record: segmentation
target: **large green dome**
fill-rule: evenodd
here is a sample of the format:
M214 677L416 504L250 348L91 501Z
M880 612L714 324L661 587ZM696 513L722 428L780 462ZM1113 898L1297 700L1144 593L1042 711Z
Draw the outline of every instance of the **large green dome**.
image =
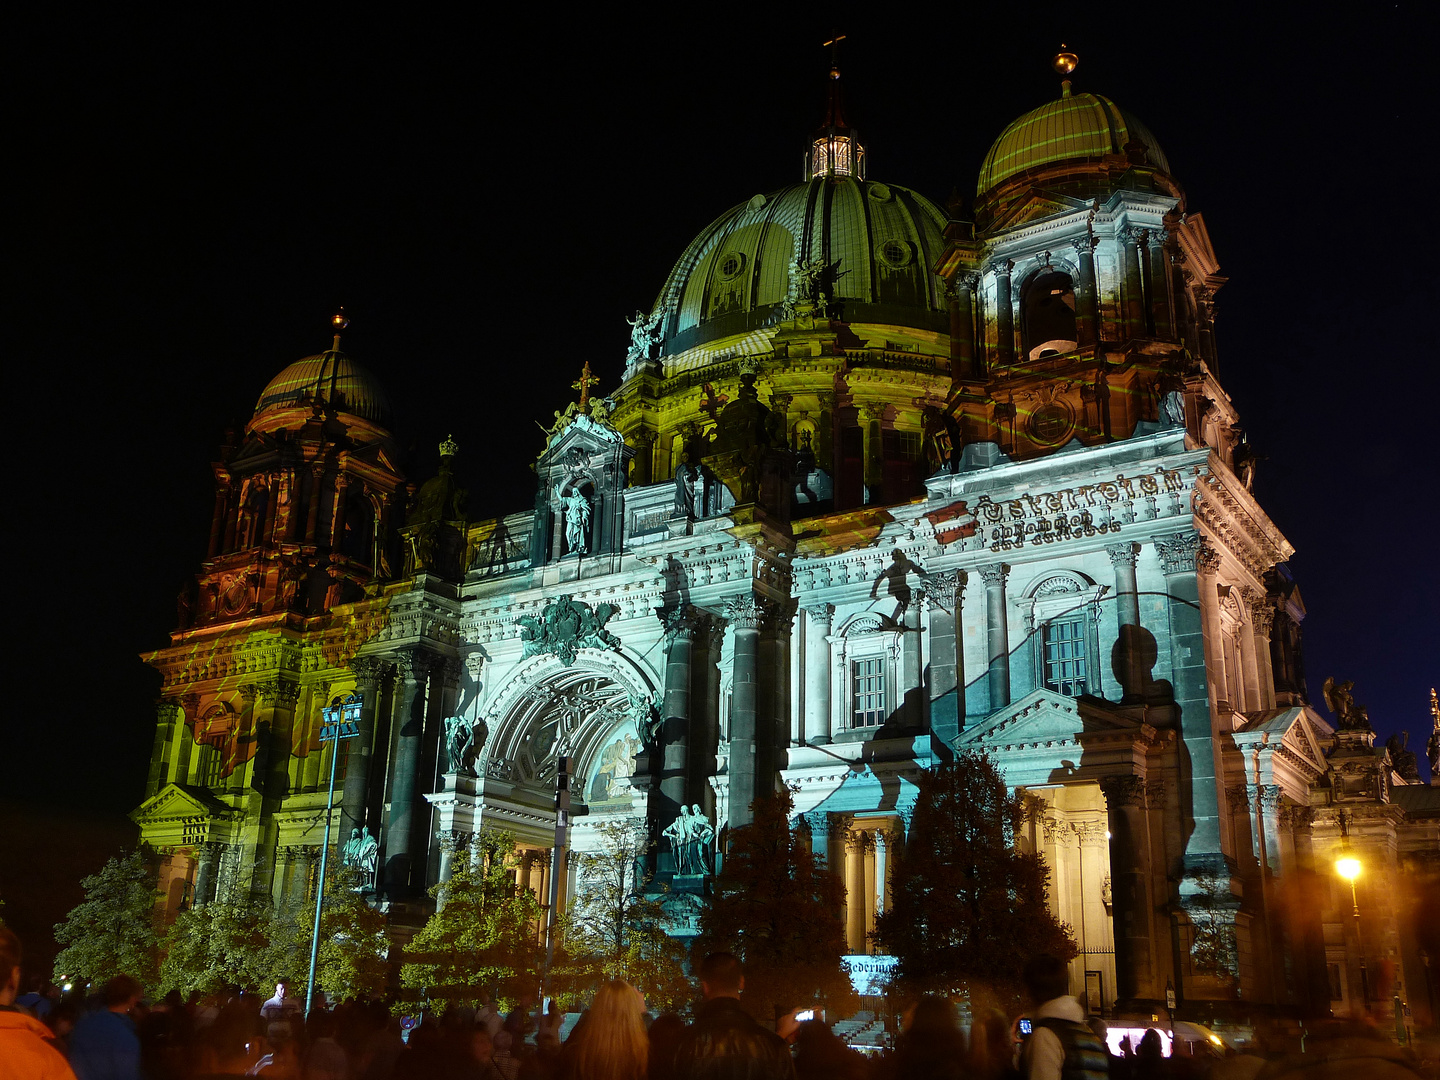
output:
M976 195L984 195L1012 177L1064 163L1098 163L1106 159L1140 154L1139 144L1143 144L1143 165L1168 174L1170 166L1153 135L1137 119L1103 96L1087 93L1070 95L1068 81L1063 96L1023 115L1009 125L991 147L980 172Z
M255 417L274 411L308 405L318 400L343 411L380 424L388 422L390 408L387 398L377 379L367 370L342 353L332 350L293 362L271 380L259 397L255 410Z
M849 177L817 176L807 181L753 198L729 210L699 234L675 264L658 299L663 352L668 358L733 335L757 331L773 323L789 293L791 260L823 259L830 270L830 299L843 321L894 325L942 332L948 329L948 310L932 268L944 246L945 214L932 202L907 188Z

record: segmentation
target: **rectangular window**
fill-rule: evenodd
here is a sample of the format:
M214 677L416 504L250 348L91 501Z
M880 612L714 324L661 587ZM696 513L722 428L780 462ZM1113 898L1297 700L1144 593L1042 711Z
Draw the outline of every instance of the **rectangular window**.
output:
M1044 654L1044 681L1047 688L1068 696L1077 696L1087 692L1087 661L1085 644L1086 630L1084 617L1053 621L1045 625L1043 642Z
M200 785L212 789L220 786L222 779L222 771L224 760L224 753L221 747L211 744L203 744L200 768Z
M852 727L857 728L880 726L886 720L884 658L876 658L852 661L852 682L853 694Z

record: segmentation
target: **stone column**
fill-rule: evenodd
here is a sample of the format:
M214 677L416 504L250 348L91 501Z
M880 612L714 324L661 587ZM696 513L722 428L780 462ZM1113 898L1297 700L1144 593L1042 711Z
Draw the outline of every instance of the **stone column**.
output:
M968 271L959 271L954 277L951 291L946 294L952 298L952 380L971 380L979 377L976 361L975 319L973 297L979 278L978 274Z
M1260 698L1260 709L1272 709L1276 707L1275 685L1271 659L1271 634L1275 613L1275 608L1270 598L1257 590L1246 588L1244 594L1249 611L1254 641L1256 676Z
M227 500L229 484L228 477L217 476L215 499L208 548L208 558L213 559L219 554L225 528Z
M1093 255L1096 240L1091 234L1071 241L1077 256L1080 279L1077 292L1077 325L1078 345L1083 348L1095 345L1099 340L1098 290Z
M1002 259L991 263L990 268L995 277L997 289L997 364L1004 366L1014 363L1015 351L1012 296L1011 291L1011 273L1014 263L1007 259Z
M805 691L804 712L804 735L808 742L824 744L832 740L830 680L830 637L834 608L832 604L823 604L805 609L806 619L804 626L804 687Z
M929 705L931 735L950 744L964 727L966 710L960 612L967 576L963 570L931 574L925 586L929 598L930 666Z
M184 714L179 700L175 698L162 698L157 705L155 727L149 773L145 790L146 797L154 796L171 778L171 767L179 740L178 729L184 722Z
M757 720L757 794L768 794L773 789L773 776L783 768L790 739L790 670L791 640L795 611L787 605L764 601L764 619L760 641L759 665L760 685L763 694Z
M676 819L681 808L693 802L689 781L689 738L691 716L692 648L699 615L693 607L682 604L659 612L666 644L664 686L659 742L661 749L658 777L661 798L654 809L657 828L662 831Z
M902 614L903 632L901 636L900 677L900 706L905 730L912 732L924 732L927 705L923 683L921 610L925 595L924 589L915 592Z
M1169 340L1176 336L1173 328L1170 302L1171 292L1168 276L1169 254L1168 250L1169 234L1165 229L1151 230L1149 238L1149 311L1152 336Z
M250 891L253 899L264 899L273 895L278 835L274 816L289 793L289 762L292 747L294 708L299 696L299 685L283 678L275 678L256 685L257 694L268 709L268 720L257 722L255 730L257 749L252 776L252 793L247 800L249 813L259 817L250 837L253 844L253 874Z
M1141 639L1144 635L1140 624L1138 590L1136 571L1138 545L1127 542L1108 546L1106 550L1114 570L1118 634L1113 659L1113 669L1122 689L1122 702L1134 702L1143 698L1145 670L1143 661L1148 651Z
M889 897L888 889L889 879L889 842L890 838L888 830L881 828L874 833L875 867L874 914L878 916L887 909Z
M357 690L361 696L359 735L352 740L349 748L342 795L339 836L341 845L348 841L352 830L364 827L374 740L375 719L382 677L389 666L374 657L355 657L350 662L350 669L355 678ZM324 780L328 785L328 775Z
M1212 374L1218 372L1215 343L1214 324L1216 309L1213 291L1203 286L1197 286L1194 291L1197 316L1197 335L1200 356L1211 369Z
M1157 992L1153 978L1152 904L1149 897L1147 860L1149 846L1145 815L1145 783L1136 776L1106 777L1101 783L1107 806L1107 820L1110 833L1109 851L1116 963L1117 999L1124 1002L1155 999Z
M328 543L333 548L338 548L342 546L344 535L345 513L345 500L349 477L343 472L337 472L334 481L334 494L330 518Z
M424 650L416 648L402 652L396 659L397 674L401 679L399 708L396 717L399 729L390 783L390 810L385 839L385 887L392 899L402 897L408 890L411 867L412 834L414 826L416 793L424 727L425 683L434 658Z
M757 764L758 679L759 632L763 614L761 605L752 593L728 599L725 604L725 617L732 626L734 637L732 663L732 694L730 711L729 822L732 829L748 825L752 819L751 804L758 793Z
M219 848L219 844L210 840L194 845L197 865L193 906L198 908L209 902L213 897L215 886L215 871Z
M858 408L863 421L864 441L864 482L869 492L869 502L873 504L883 499L883 439L881 425L887 406L882 403L865 403Z
M852 953L865 953L865 930L867 914L867 906L864 889L866 834L858 829L850 828L846 836L846 904L847 945Z
M1179 727L1183 748L1180 772L1180 784L1189 786L1194 825L1185 848L1185 868L1207 871L1222 869L1219 794L1216 775L1213 730L1206 675L1204 633L1200 597L1200 575L1211 575L1218 569L1219 555L1199 533L1190 532L1155 541L1165 577L1168 602L1173 695L1179 714Z
M810 835L812 857L818 866L830 869L831 840L828 814L821 812L813 812L802 815Z
M311 467L311 481L307 506L307 514L305 532L305 542L309 544L315 544L318 525L320 504L322 496L323 464L319 462L314 462Z
M1117 237L1122 250L1124 271L1123 295L1125 336L1127 340L1143 336L1146 325L1140 254L1144 250L1147 234L1146 229L1124 229Z
M986 588L986 613L989 703L989 712L1007 705L1010 701L1009 643L1007 615L1006 584L1010 567L1003 563L977 568Z

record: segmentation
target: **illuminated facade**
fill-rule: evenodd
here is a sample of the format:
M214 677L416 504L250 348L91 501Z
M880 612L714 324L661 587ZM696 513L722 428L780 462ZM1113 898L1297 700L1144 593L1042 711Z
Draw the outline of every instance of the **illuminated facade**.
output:
M398 472L379 387L338 348L291 366L267 388L243 437L220 452L210 554L169 645L146 658L165 678L147 800L135 813L147 841L168 852L172 900L306 895L322 832L329 748L317 742L322 704L354 689L363 694L362 735L343 748L337 837L367 827L381 842L377 892L401 934L426 914L425 886L446 877L456 843L488 822L505 826L523 845L522 878L548 896L557 759L573 763L573 848L594 844L596 824L617 815L648 821L682 933L730 829L748 820L750 799L782 782L798 788L796 824L847 883L847 926L858 970L884 963L861 958L907 828L918 772L962 749L989 750L1031 806L1025 839L1053 868L1052 904L1078 940L1073 987L1102 1009L1150 1013L1172 984L1186 1004L1240 1000L1311 1015L1357 1002L1340 910L1330 853L1343 829L1378 886L1407 897L1435 879L1440 807L1364 729L1337 733L1307 702L1299 643L1303 606L1285 565L1293 550L1250 493L1255 462L1218 375L1213 296L1224 282L1202 218L1191 211L1153 135L1110 100L1070 89L1009 125L987 155L971 214L867 177L860 135L843 121L835 77L825 124L809 143L804 182L751 198L719 217L679 257L650 312L638 313L620 385L594 398L588 367L546 437L535 506L495 520L469 521L447 439L440 473L417 488ZM1428 1010L1414 928L1398 909L1359 940L1417 1011Z

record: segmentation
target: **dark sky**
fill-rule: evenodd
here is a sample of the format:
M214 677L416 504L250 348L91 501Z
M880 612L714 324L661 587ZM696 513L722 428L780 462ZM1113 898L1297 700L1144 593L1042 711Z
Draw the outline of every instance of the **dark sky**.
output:
M803 140L820 118L831 24L850 35L841 54L851 115L869 146L871 178L910 186L940 202L956 187L970 195L983 153L1007 122L1058 92L1047 60L1063 40L1082 57L1075 88L1105 93L1146 121L1207 224L1229 283L1219 296L1220 373L1263 460L1256 493L1296 548L1313 700L1326 673L1351 678L1382 736L1405 727L1423 750L1429 688L1440 682L1437 618L1437 388L1434 65L1422 52L1438 27L1421 5L1351 6L1331 22L1316 9L1169 7L1001 5L1007 16L977 23L963 9L873 4L800 18L781 6L684 8L633 22L612 7L579 20L548 5L522 5L511 29L472 13L423 21L395 7L375 21L341 8L262 21L246 7L70 12L62 23L9 27L3 313L11 470L9 595L17 638L0 749L11 834L61 816L109 838L142 794L158 680L136 656L167 641L179 586L205 553L211 502L209 466L225 426L244 424L263 385L286 364L328 345L327 317L342 302L354 321L345 346L386 383L419 479L434 471L437 441L453 432L477 513L501 513L529 505L539 419L570 400L568 387L587 358L609 389L618 381L629 333L623 317L651 304L671 264L694 234L731 205L799 179ZM20 870L1 862L0 895L16 895Z

